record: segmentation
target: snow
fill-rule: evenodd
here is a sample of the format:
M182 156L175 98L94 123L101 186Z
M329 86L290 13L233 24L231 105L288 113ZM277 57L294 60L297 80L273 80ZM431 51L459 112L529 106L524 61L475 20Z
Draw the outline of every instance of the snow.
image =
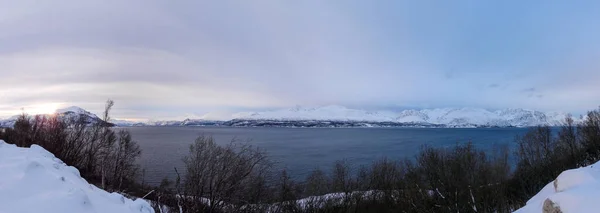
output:
M138 122L123 120L110 120L118 126L174 126L202 123L213 121L228 121L233 119L252 120L310 121L339 121L362 122L390 122L412 124L425 124L444 125L448 127L508 126L523 127L542 125L560 126L567 113L553 112L546 113L533 110L521 109L507 109L492 111L479 108L441 108L416 110L412 109L395 112L391 111L373 111L349 108L337 105L318 107L304 107L298 106L287 109L282 109L254 112L241 112L235 113L224 111L219 111L208 113L196 119L175 120L167 121L152 121ZM79 107L73 106L57 110L58 114L66 118L78 118L83 115L90 124L102 120L97 116ZM14 119L0 120L0 126L13 126L15 118ZM580 122L580 118L574 116L575 122Z
M118 126L129 126L144 125L144 123L143 122L139 122L127 120L113 119L111 119L110 122Z
M99 122L101 119L96 115L79 107L75 106L65 108L56 110L55 113L64 118L69 119L78 119L83 116L87 121L91 123L95 122Z
M561 124L567 113L545 113L533 110L519 109L507 109L494 111L478 108L445 108L414 110L404 110L399 112L383 111L370 111L355 109L350 109L342 106L332 105L333 106L315 107L309 107L307 108L298 106L294 108L259 112L247 112L234 114L232 117L239 119L258 120L266 120L270 119L279 120L319 120L352 121L389 122L410 123L426 123L453 126L515 126L520 127L542 125L548 125L555 126Z
M79 107L75 106L70 106L70 107L59 109L58 109L54 112L61 114L71 112L78 114L90 114L89 112Z
M145 201L141 199L131 200L118 193L109 193L90 184L84 179L80 177L80 173L76 168L67 165L40 146L34 145L29 148L20 148L0 140L0 213L35 213L42 212L55 213L72 212L83 213L87 212L128 213L153 213L151 206Z
M559 208L564 213L579 212L577 213L598 212L598 204L600 204L600 161L593 165L586 167L568 170L563 172L552 182L547 185L537 194L528 201L524 207L514 213L536 213L543 212L545 202L552 202L553 206Z
M323 120L346 121L379 121L377 122L395 121L395 114L391 112L379 111L380 112L351 109L341 106L332 105L328 106L311 108L306 108L298 106L294 108L260 112L254 112L238 113L232 116L233 117L239 119L268 119L291 120Z
M425 122L437 124L458 124L463 123L467 124L484 125L488 125L492 123L496 120L501 120L500 116L494 113L484 109L470 108L464 108L458 109L447 108L443 109L423 110L424 113L427 114L430 119Z
M210 112L198 117L197 119L206 120L220 121L221 120L230 120L235 118L234 115L234 113L229 111L212 111L214 112Z

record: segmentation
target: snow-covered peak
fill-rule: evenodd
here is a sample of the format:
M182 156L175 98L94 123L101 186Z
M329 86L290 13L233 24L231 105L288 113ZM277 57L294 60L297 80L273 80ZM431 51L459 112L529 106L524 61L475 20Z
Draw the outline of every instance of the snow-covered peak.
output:
M83 114L84 113L88 113L87 111L79 107L75 106L70 106L70 107L59 109L56 110L56 113L64 113L71 112Z
M60 114L69 114L82 115L86 115L92 117L99 118L96 115L80 107L74 106L70 106L70 107L59 109L56 110L55 113Z
M42 212L54 213L73 212L83 213L87 212L108 213L154 213L152 207L145 201L141 199L131 200L118 193L109 193L90 184L80 176L79 172L76 168L66 165L52 154L39 146L33 145L29 148L19 148L0 140L0 167L2 171L0 175L0 212L29 212L33 213Z
M428 114L424 112L417 110L405 110L401 112L400 112L396 119L399 122L404 122L411 123L409 122L417 123L421 123L426 122L430 119Z
M75 106L65 108L56 110L56 113L64 119L71 120L76 120L83 119L87 123L104 123L104 121L96 115L82 108Z
M437 124L451 124L458 125L462 124L483 125L488 125L492 121L500 119L499 116L487 110L478 108L445 108L441 109L426 109L421 111L429 116L429 120L426 122Z

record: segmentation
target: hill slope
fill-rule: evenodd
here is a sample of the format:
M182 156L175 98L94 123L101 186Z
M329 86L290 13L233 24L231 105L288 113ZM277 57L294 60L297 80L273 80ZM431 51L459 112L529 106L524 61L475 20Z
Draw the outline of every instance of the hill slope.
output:
M117 193L109 193L90 184L84 179L80 177L79 171L75 168L67 165L40 146L34 145L29 148L19 148L0 140L0 212L8 212L36 213L40 212L57 213L72 212L83 213L87 212L124 213L154 213L153 209L146 201L139 199L131 200Z

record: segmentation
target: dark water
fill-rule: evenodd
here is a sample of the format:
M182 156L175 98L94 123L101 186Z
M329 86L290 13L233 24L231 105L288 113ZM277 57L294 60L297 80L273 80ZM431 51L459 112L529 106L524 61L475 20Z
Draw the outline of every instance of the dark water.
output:
M463 129L423 128L240 128L218 127L130 127L134 139L140 144L143 152L140 162L145 171L144 179L147 184L159 184L163 177L175 178L174 166L180 171L184 171L182 159L188 152L189 145L201 134L212 135L218 144L227 144L235 137L239 139L251 139L251 143L267 151L272 160L278 162L277 167L281 168L285 167L293 177L302 178L314 168L329 169L336 160L346 160L353 166L368 164L383 157L394 159L412 158L417 154L423 144L435 147L450 147L460 143L472 142L478 148L485 150L490 150L496 145L507 144L513 148L515 135L526 133L527 129L519 128Z

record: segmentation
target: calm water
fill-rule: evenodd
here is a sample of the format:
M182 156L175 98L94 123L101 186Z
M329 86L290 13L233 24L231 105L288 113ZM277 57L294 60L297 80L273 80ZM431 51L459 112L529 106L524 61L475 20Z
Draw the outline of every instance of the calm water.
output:
M195 138L202 134L212 135L218 144L228 144L233 138L244 139L252 139L251 144L258 146L267 151L272 160L276 161L279 168L286 167L293 177L302 178L315 168L329 169L335 161L344 159L354 166L368 164L382 157L397 159L415 156L423 144L438 147L447 147L470 141L477 147L486 150L491 150L496 144L508 144L513 148L515 135L526 133L527 129L517 128L472 129L404 128L240 128L218 127L130 127L134 139L140 144L143 152L140 162L145 171L145 183L158 184L164 177L175 178L174 166L180 171L184 171L182 159L188 152L189 146Z

